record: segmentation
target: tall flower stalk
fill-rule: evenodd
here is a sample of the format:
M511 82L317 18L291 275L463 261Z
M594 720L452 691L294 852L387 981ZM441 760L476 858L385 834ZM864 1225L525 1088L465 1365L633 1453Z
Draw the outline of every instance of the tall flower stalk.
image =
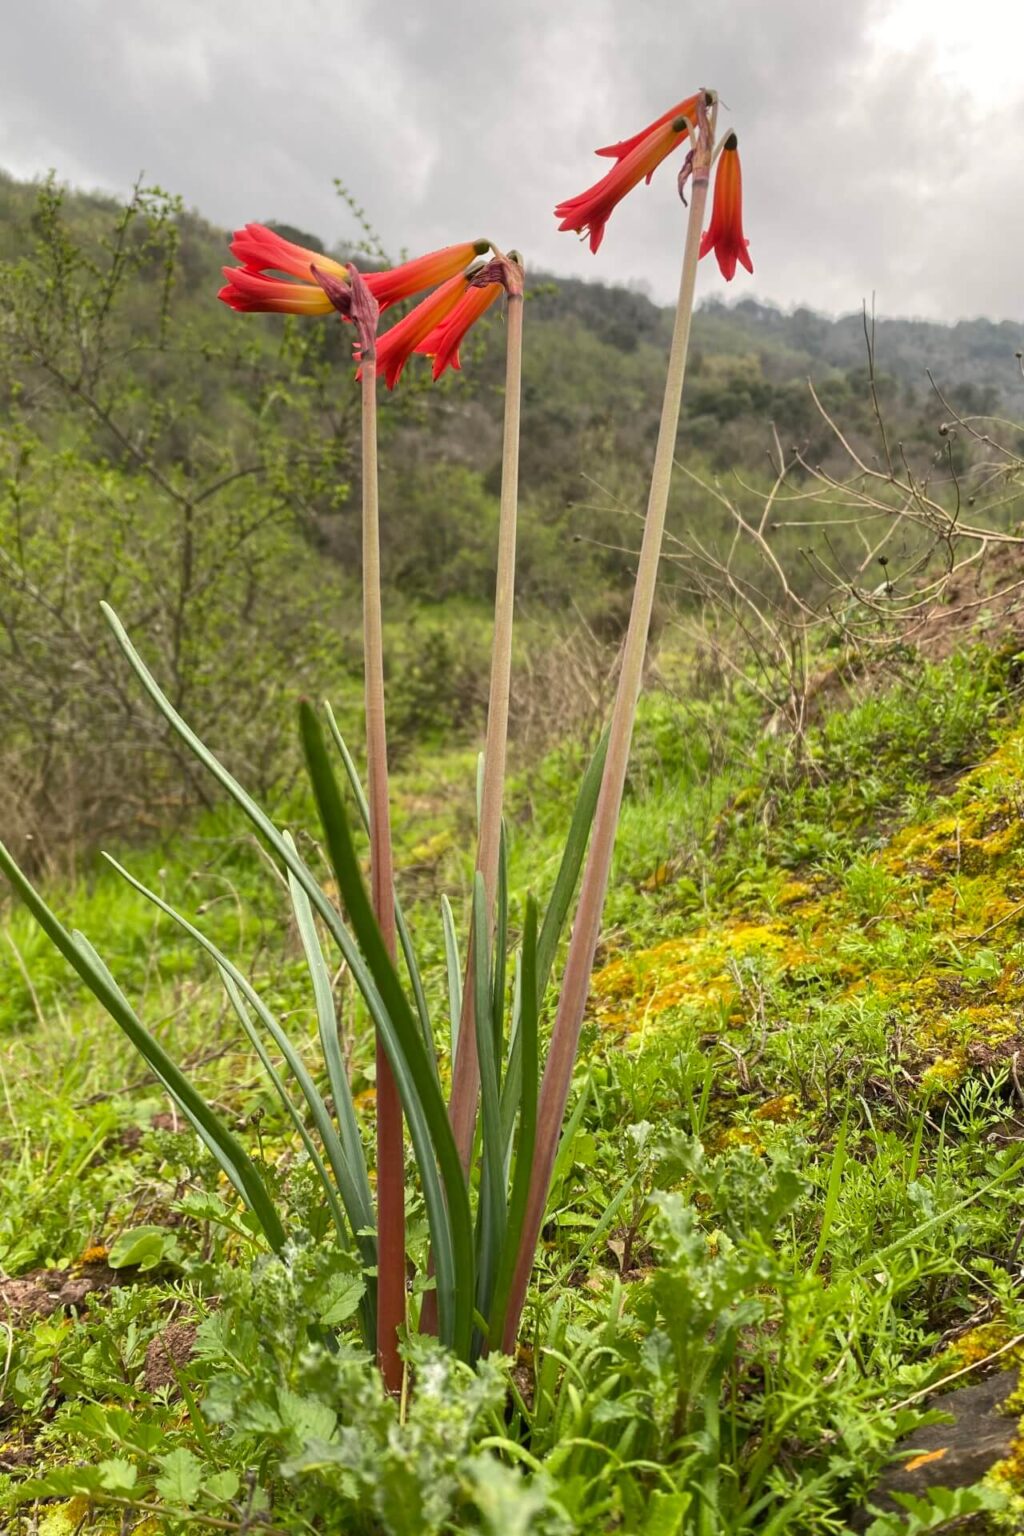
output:
M714 139L715 104L707 111L701 100L692 154L693 184L669 362L643 536L630 617L611 722L606 760L591 838L538 1105L536 1141L526 1211L503 1330L502 1348L513 1352L540 1234L575 1063L613 852L650 627L668 501L692 318L695 284Z
M450 362L458 368L458 345L468 326L494 299L500 285L507 294L506 363L502 464L494 624L475 872L483 882L484 907L489 927L493 923L500 857L511 682L517 528L523 334L524 270L518 251L498 255L475 274L465 301L467 316L453 315L455 334L449 335L444 325L434 333L435 377ZM480 1095L480 1067L476 1033L475 932L471 922L448 1115L465 1177L469 1180ZM437 1331L437 1297L432 1289L424 1294L420 1317L420 1331L431 1334Z
M345 282L315 264L310 272L343 318L353 321L360 355L362 499L362 588L365 720L369 822L371 906L390 963L397 961L397 934L391 830L384 677L377 438L377 327L381 306L353 263L349 263ZM403 1114L399 1091L379 1029L375 1034L377 1188L377 1358L387 1391L399 1394L404 1376L398 1341L405 1322L405 1176Z
M384 684L377 443L376 354L375 335L362 338L361 362L362 536L362 571L367 783L370 818L370 866L372 906L391 962L396 962L397 950ZM399 1332L405 1322L405 1168L402 1106L394 1075L379 1032L375 1046L376 1068L377 1219L378 1235L377 1356L386 1388L394 1394L401 1390L403 1368L399 1350Z
M507 257L497 256L472 281L477 288L499 280L507 292L507 337L501 489L494 624L476 868L483 880L486 910L489 923L494 913L501 840L511 678L517 524L524 287L522 264L516 252ZM473 962L474 945L470 940L449 1114L459 1154L468 1175L476 1123L480 1080L474 1009Z

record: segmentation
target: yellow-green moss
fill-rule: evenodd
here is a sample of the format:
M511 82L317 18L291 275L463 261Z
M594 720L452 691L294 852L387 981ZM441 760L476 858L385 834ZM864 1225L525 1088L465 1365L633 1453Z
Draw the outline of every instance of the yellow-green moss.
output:
M1008 952L1024 932L1024 820L1020 817L1018 779L1024 771L1024 730L1006 741L961 781L953 801L944 800L933 815L895 833L884 848L867 858L890 883L883 916L865 917L838 880L825 888L792 877L775 889L770 912L704 925L655 947L616 958L593 977L591 1017L605 1031L629 1035L649 1027L672 1009L695 1010L702 1029L722 1032L745 1022L759 988L833 975L836 999L854 997L882 1004L902 1030L906 1063L925 1092L948 1091L972 1067L1011 1055L1024 1019L1024 970ZM900 943L909 931L918 941L912 952ZM756 962L756 985L745 978L752 962Z

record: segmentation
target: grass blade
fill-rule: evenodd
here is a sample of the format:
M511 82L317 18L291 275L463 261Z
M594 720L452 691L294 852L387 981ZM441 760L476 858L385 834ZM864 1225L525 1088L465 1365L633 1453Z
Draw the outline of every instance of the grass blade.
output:
M810 1266L810 1275L816 1274L826 1251L828 1240L838 1206L846 1160L846 1146L848 1130L848 1111L843 1117L832 1160L818 1241Z
M560 1139L549 1186L549 1197L558 1187L567 1173L571 1164L574 1143L587 1107L592 1084L589 1076L584 1083L577 1102L571 1115L565 1125Z

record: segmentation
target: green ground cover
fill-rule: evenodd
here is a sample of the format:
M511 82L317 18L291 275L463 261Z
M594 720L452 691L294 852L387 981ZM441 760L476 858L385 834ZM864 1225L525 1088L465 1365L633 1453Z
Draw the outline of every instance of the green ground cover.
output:
M836 697L800 746L766 732L746 696L688 696L684 658L661 657L664 683L644 703L577 1079L519 1357L471 1372L418 1344L410 1399L392 1404L345 1326L358 1301L358 1279L334 1251L313 1177L203 958L100 863L48 893L54 907L96 941L141 1015L234 1120L305 1237L283 1263L262 1253L229 1190L111 1024L83 996L24 914L6 906L0 969L1 1164L0 1259L8 1303L0 1336L0 1517L13 1532L216 1530L423 1532L841 1532L864 1501L897 1438L921 1419L915 1393L1010 1344L1024 1328L1015 1243L1024 1216L1020 1006L1024 996L1024 748L1016 654L979 648L934 667L906 657L899 678ZM182 835L126 856L136 874L174 899L250 972L317 1070L314 1020L284 895L253 840L229 810L217 806ZM446 996L438 892L465 893L474 764L471 750L413 753L395 780L397 862L437 1018ZM551 883L581 756L561 747L517 774L508 803L513 911ZM1019 1528L1012 1462L957 1502L876 1520L875 1535L936 1529L977 1508L996 1530ZM346 975L337 976L345 1046L368 1138L373 1116L373 1042ZM425 1263L425 1213L411 1209L411 1257ZM297 828L314 822L298 795L280 814Z

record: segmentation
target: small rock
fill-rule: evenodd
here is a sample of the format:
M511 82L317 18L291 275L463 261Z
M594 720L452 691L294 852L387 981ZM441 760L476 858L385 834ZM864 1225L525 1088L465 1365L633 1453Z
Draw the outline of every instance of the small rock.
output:
M924 1425L896 1447L905 1456L883 1476L868 1502L879 1512L898 1512L901 1508L891 1495L898 1493L924 1497L928 1488L937 1486L952 1489L968 1487L982 1479L991 1467L1008 1455L1017 1433L1017 1418L1000 1410L1017 1385L1017 1372L1008 1369L973 1385L935 1397L927 1406L951 1415L954 1423ZM864 1529L870 1518L865 1516L853 1525L855 1529Z

